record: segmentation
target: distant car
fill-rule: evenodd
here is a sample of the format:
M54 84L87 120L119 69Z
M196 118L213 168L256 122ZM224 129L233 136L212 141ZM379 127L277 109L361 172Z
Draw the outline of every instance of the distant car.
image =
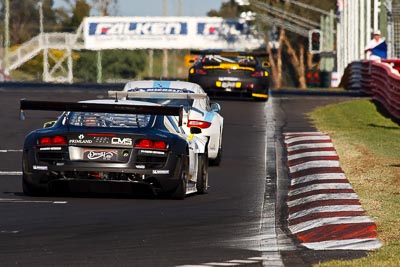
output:
M150 192L156 195L166 195L180 200L190 193L206 193L208 188L208 165L206 141L196 136L189 136L181 131L177 116L182 120L182 107L165 107L152 103L127 100L119 100L117 104L114 100L104 99L78 102L57 102L21 100L20 105L21 110L47 110L64 111L60 117L54 122L46 124L45 128L35 130L27 135L24 143L22 164L23 168L23 192L27 195L38 195L56 191L115 193L137 193ZM200 132L198 128L194 128L192 134Z
M208 156L210 160L210 164L216 166L220 164L222 157L222 145L223 123L223 117L218 113L221 109L220 105L214 102L210 102L209 98L202 88L198 84L181 81L153 81L148 80L144 81L131 81L125 84L123 91L129 93L129 95L123 95L129 99L142 100L161 104L167 106L178 106L182 105L184 107L183 122L183 129L189 135L191 126L201 128L202 132L198 136L203 136L209 139L208 144ZM111 91L108 96L114 96L116 91Z
M267 55L266 53L252 52L241 52L213 50L207 50L203 51L192 51L192 54L197 55L197 59L193 60L193 65L189 68L188 81L199 84L210 96L239 97L250 97L250 98L264 101L268 100L268 95L270 84L270 73L268 69L269 63L260 61L259 58Z

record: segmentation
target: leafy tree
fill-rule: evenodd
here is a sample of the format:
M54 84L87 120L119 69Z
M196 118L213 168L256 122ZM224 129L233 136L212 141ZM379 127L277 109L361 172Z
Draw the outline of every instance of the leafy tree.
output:
M139 73L144 71L146 64L146 55L145 51L139 50L130 51L128 50L107 50L102 52L102 71L104 80L129 79L134 79ZM88 51L80 52L80 56L74 65L74 74L76 78L81 81L95 82L97 78L97 57L96 52Z
M53 8L54 2L53 0L23 0L25 1L9 0L9 6L10 10L9 15L9 25L10 43L11 45L20 44L39 34L40 30L40 7L39 2L42 3L44 30L49 32L58 30L60 28L57 10ZM0 10L0 32L4 37L4 32L5 4L3 3Z
M77 0L73 1L69 0L64 0L68 7L60 9L58 13L59 15L62 26L62 30L65 32L72 32L76 31L82 22L84 18L90 15L92 8L90 4L85 0Z

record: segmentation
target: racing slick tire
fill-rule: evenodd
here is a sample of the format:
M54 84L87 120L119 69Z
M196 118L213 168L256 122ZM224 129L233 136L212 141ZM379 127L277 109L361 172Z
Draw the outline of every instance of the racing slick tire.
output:
M222 148L221 146L218 150L217 157L213 159L211 159L209 160L209 164L212 166L219 166L221 164L222 156Z
M42 189L26 181L25 173L24 175L23 173L22 182L22 186L24 195L29 196L38 196L46 194L45 190Z
M171 195L172 200L173 199L182 200L186 197L187 186L189 169L188 155L184 155L186 156L183 156L183 160L181 172L179 177L179 181L177 187L173 192Z
M201 154L200 156L199 154L198 170L198 174L196 186L198 194L206 194L208 191L208 155L206 154Z

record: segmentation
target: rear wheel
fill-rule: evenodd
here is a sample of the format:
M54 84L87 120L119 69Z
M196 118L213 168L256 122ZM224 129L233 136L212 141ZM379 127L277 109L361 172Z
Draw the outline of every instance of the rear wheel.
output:
M24 173L23 175L22 182L23 192L25 195L30 196L37 196L45 194L44 190L40 188L39 188L32 184L26 181L26 178Z
M221 146L218 150L217 157L213 159L210 159L209 162L211 166L219 166L221 162L222 158L222 148Z
M184 155L182 162L183 160L182 166L183 164L179 178L178 184L176 189L175 189L171 195L172 200L173 199L177 199L182 200L186 197L187 186L187 182L189 169L188 155Z
M201 154L200 156L199 154L198 170L198 174L196 186L198 194L206 194L208 190L208 158L207 154Z

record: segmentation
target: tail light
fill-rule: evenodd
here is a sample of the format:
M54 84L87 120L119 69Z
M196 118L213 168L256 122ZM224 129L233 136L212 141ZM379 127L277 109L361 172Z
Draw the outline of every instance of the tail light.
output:
M202 129L209 128L211 125L211 123L209 122L197 120L188 120L188 124L186 125L190 128L191 127L197 127Z
M53 136L51 137L41 137L38 144L42 146L59 145L67 145L67 141L66 137L62 136Z
M137 141L134 147L137 148L146 149L150 149L163 150L167 149L167 143L163 141L156 141L148 139L141 139Z
M190 74L206 75L207 75L207 71L203 69L191 68L189 72L190 72Z
M250 76L255 77L263 77L264 75L264 71L257 71L255 72Z

